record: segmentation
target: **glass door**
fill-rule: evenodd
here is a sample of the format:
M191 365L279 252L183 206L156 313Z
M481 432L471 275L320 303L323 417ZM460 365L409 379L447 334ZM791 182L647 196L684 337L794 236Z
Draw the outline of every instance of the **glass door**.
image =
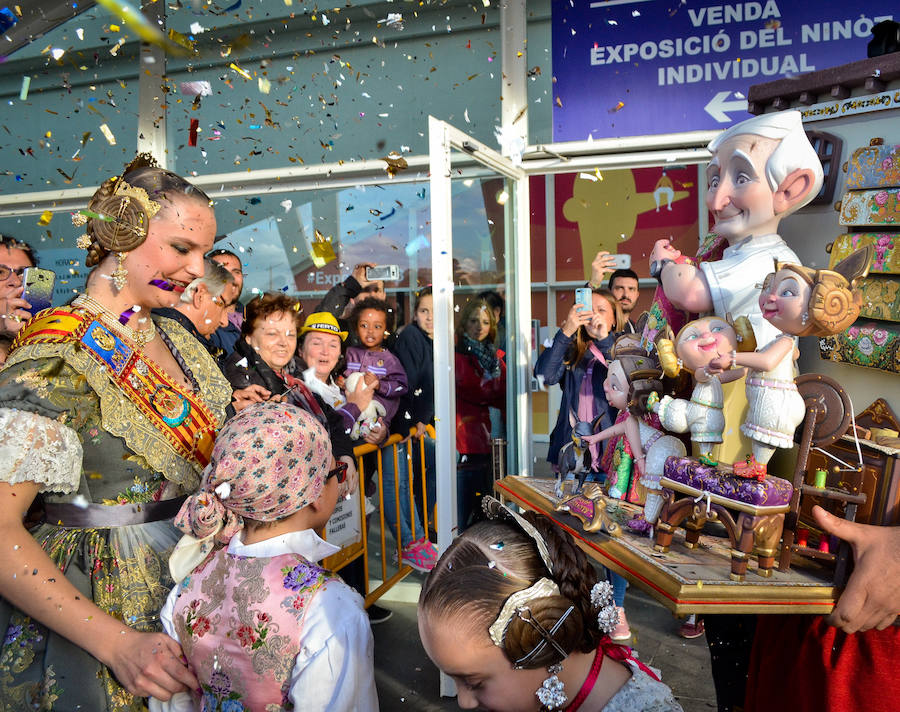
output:
M438 547L443 552L464 522L458 519L466 516L465 502L458 502L457 479L462 476L462 496L475 489L490 492L489 472L498 459L504 459L506 474L527 475L532 461L530 390L531 316L528 182L524 171L502 155L443 121L429 117L429 135L434 332ZM492 325L490 341L503 352L505 384L498 396L491 354L495 350L471 343L477 339L479 309L470 303L485 291L501 292L504 302L501 316L496 335Z

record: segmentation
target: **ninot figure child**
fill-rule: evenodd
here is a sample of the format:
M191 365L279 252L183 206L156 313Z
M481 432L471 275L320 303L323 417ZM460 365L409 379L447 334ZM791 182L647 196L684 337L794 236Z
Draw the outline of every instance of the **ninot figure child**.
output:
M859 315L862 301L860 292L854 289L856 280L867 274L873 251L870 246L852 254L837 264L833 270L821 270L775 261L775 272L768 275L763 284L759 304L764 319L782 332L778 337L756 351L745 353L732 352L723 354L708 365L711 372L744 367L751 369L746 379L748 414L740 429L753 441L752 454L755 461L765 467L776 449L794 447L794 432L805 416L806 407L794 381L794 361L797 356L794 337L811 335L826 336L837 334L850 326Z
M744 375L744 370L732 370L723 373L721 369L712 370L707 367L716 358L733 353L740 348L752 350L755 346L752 328L746 319L738 321L737 328L728 320L715 316L706 316L688 323L679 332L674 340L662 338L657 339L660 362L666 375L674 378L684 369L693 374L694 386L690 399L673 398L667 395L660 400L653 394L648 401L648 408L658 414L662 427L671 432L690 432L692 441L697 447L699 456L710 458L713 447L722 442L726 423L723 411L724 402L722 384L736 380Z
M151 712L271 710L378 710L374 676L373 639L361 596L315 562L339 550L315 534L328 520L336 503L345 463L335 469L328 434L313 416L287 403L266 402L249 406L227 422L218 437L198 493L188 498L176 519L176 526L186 533L171 556L170 565L176 584L160 614L164 630L179 642L201 688L192 694L180 693L167 702L150 699Z
M686 452L684 444L674 436L663 433L658 425L649 415L648 402L652 393L662 389L662 369L657 355L643 347L638 334L626 334L618 338L613 347L604 390L609 405L628 413L627 418L585 439L591 442L599 442L617 435L625 435L633 454L636 471L647 490L647 497L644 512L646 521L653 525L656 521L663 502L660 481L665 461L669 456L684 456ZM623 490L614 491L615 484L610 490L611 496L620 498L625 495Z
M375 392L373 400L382 406L384 423L389 423L396 413L401 399L408 389L407 376L399 359L384 347L385 338L392 326L392 313L386 301L373 297L368 297L356 303L350 317L351 330L356 336L360 345L347 348L345 378L355 373L362 373L366 386L373 388ZM373 422L362 414L357 424L362 435L369 429L380 427L377 422Z

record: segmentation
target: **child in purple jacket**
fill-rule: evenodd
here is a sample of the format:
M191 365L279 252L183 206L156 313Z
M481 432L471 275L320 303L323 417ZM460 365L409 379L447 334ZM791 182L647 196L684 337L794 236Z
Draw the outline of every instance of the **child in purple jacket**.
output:
M391 325L392 313L385 301L372 297L368 297L357 302L350 317L352 333L356 335L359 346L348 347L346 354L346 378L356 372L362 373L367 386L375 389L374 399L384 408L384 423L389 423L398 410L401 397L405 395L408 389L406 374L399 359L383 346L385 338Z

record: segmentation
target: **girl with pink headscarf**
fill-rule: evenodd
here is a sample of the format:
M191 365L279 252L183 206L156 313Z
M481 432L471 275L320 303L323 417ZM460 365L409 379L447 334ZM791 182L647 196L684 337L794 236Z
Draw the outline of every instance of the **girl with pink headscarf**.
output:
M168 703L151 699L150 712L178 712L197 709L224 710L301 709L311 711L377 711L372 634L360 595L316 562L340 550L315 534L326 524L336 504L339 486L347 473L343 462L335 469L328 434L314 416L285 403L266 402L249 406L227 422L218 437L199 492L186 500L174 524L185 533L169 561L176 584L161 613L164 630L181 644L190 667L200 683L200 690L174 696Z

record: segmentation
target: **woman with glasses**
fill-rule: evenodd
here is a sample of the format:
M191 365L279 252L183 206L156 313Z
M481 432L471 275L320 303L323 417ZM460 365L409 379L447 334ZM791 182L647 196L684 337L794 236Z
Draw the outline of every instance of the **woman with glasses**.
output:
M355 492L358 479L353 454L353 444L348 435L349 426L328 400L324 400L305 384L295 355L301 318L299 301L279 292L258 295L247 304L242 329L242 338L236 343L234 352L225 361L224 373L236 392L235 409L239 411L253 403L269 400L285 400L315 415L328 430L335 457L348 463L348 480L341 488L342 497ZM366 395L371 401L371 392Z
M215 236L215 216L208 196L177 175L161 169L147 156L140 156L120 175L105 181L73 221L85 231L77 244L88 251L86 265L93 268L85 292L68 305L46 311L23 326L0 377L0 571L0 625L5 635L0 647L0 707L11 710L39 709L108 711L142 710L148 694L167 699L171 694L196 687L198 681L181 660L181 647L159 631L158 614L171 583L167 559L179 536L171 521L186 497L197 488L232 391L206 350L175 321L151 316L151 309L174 305L185 286L203 274L203 258ZM39 494L43 502L43 522L27 532L22 519ZM0 246L0 263L27 254L20 246Z
M0 235L0 331L16 333L31 316L29 303L22 297L24 289L22 279L25 268L37 266L32 249L27 244L7 235Z

